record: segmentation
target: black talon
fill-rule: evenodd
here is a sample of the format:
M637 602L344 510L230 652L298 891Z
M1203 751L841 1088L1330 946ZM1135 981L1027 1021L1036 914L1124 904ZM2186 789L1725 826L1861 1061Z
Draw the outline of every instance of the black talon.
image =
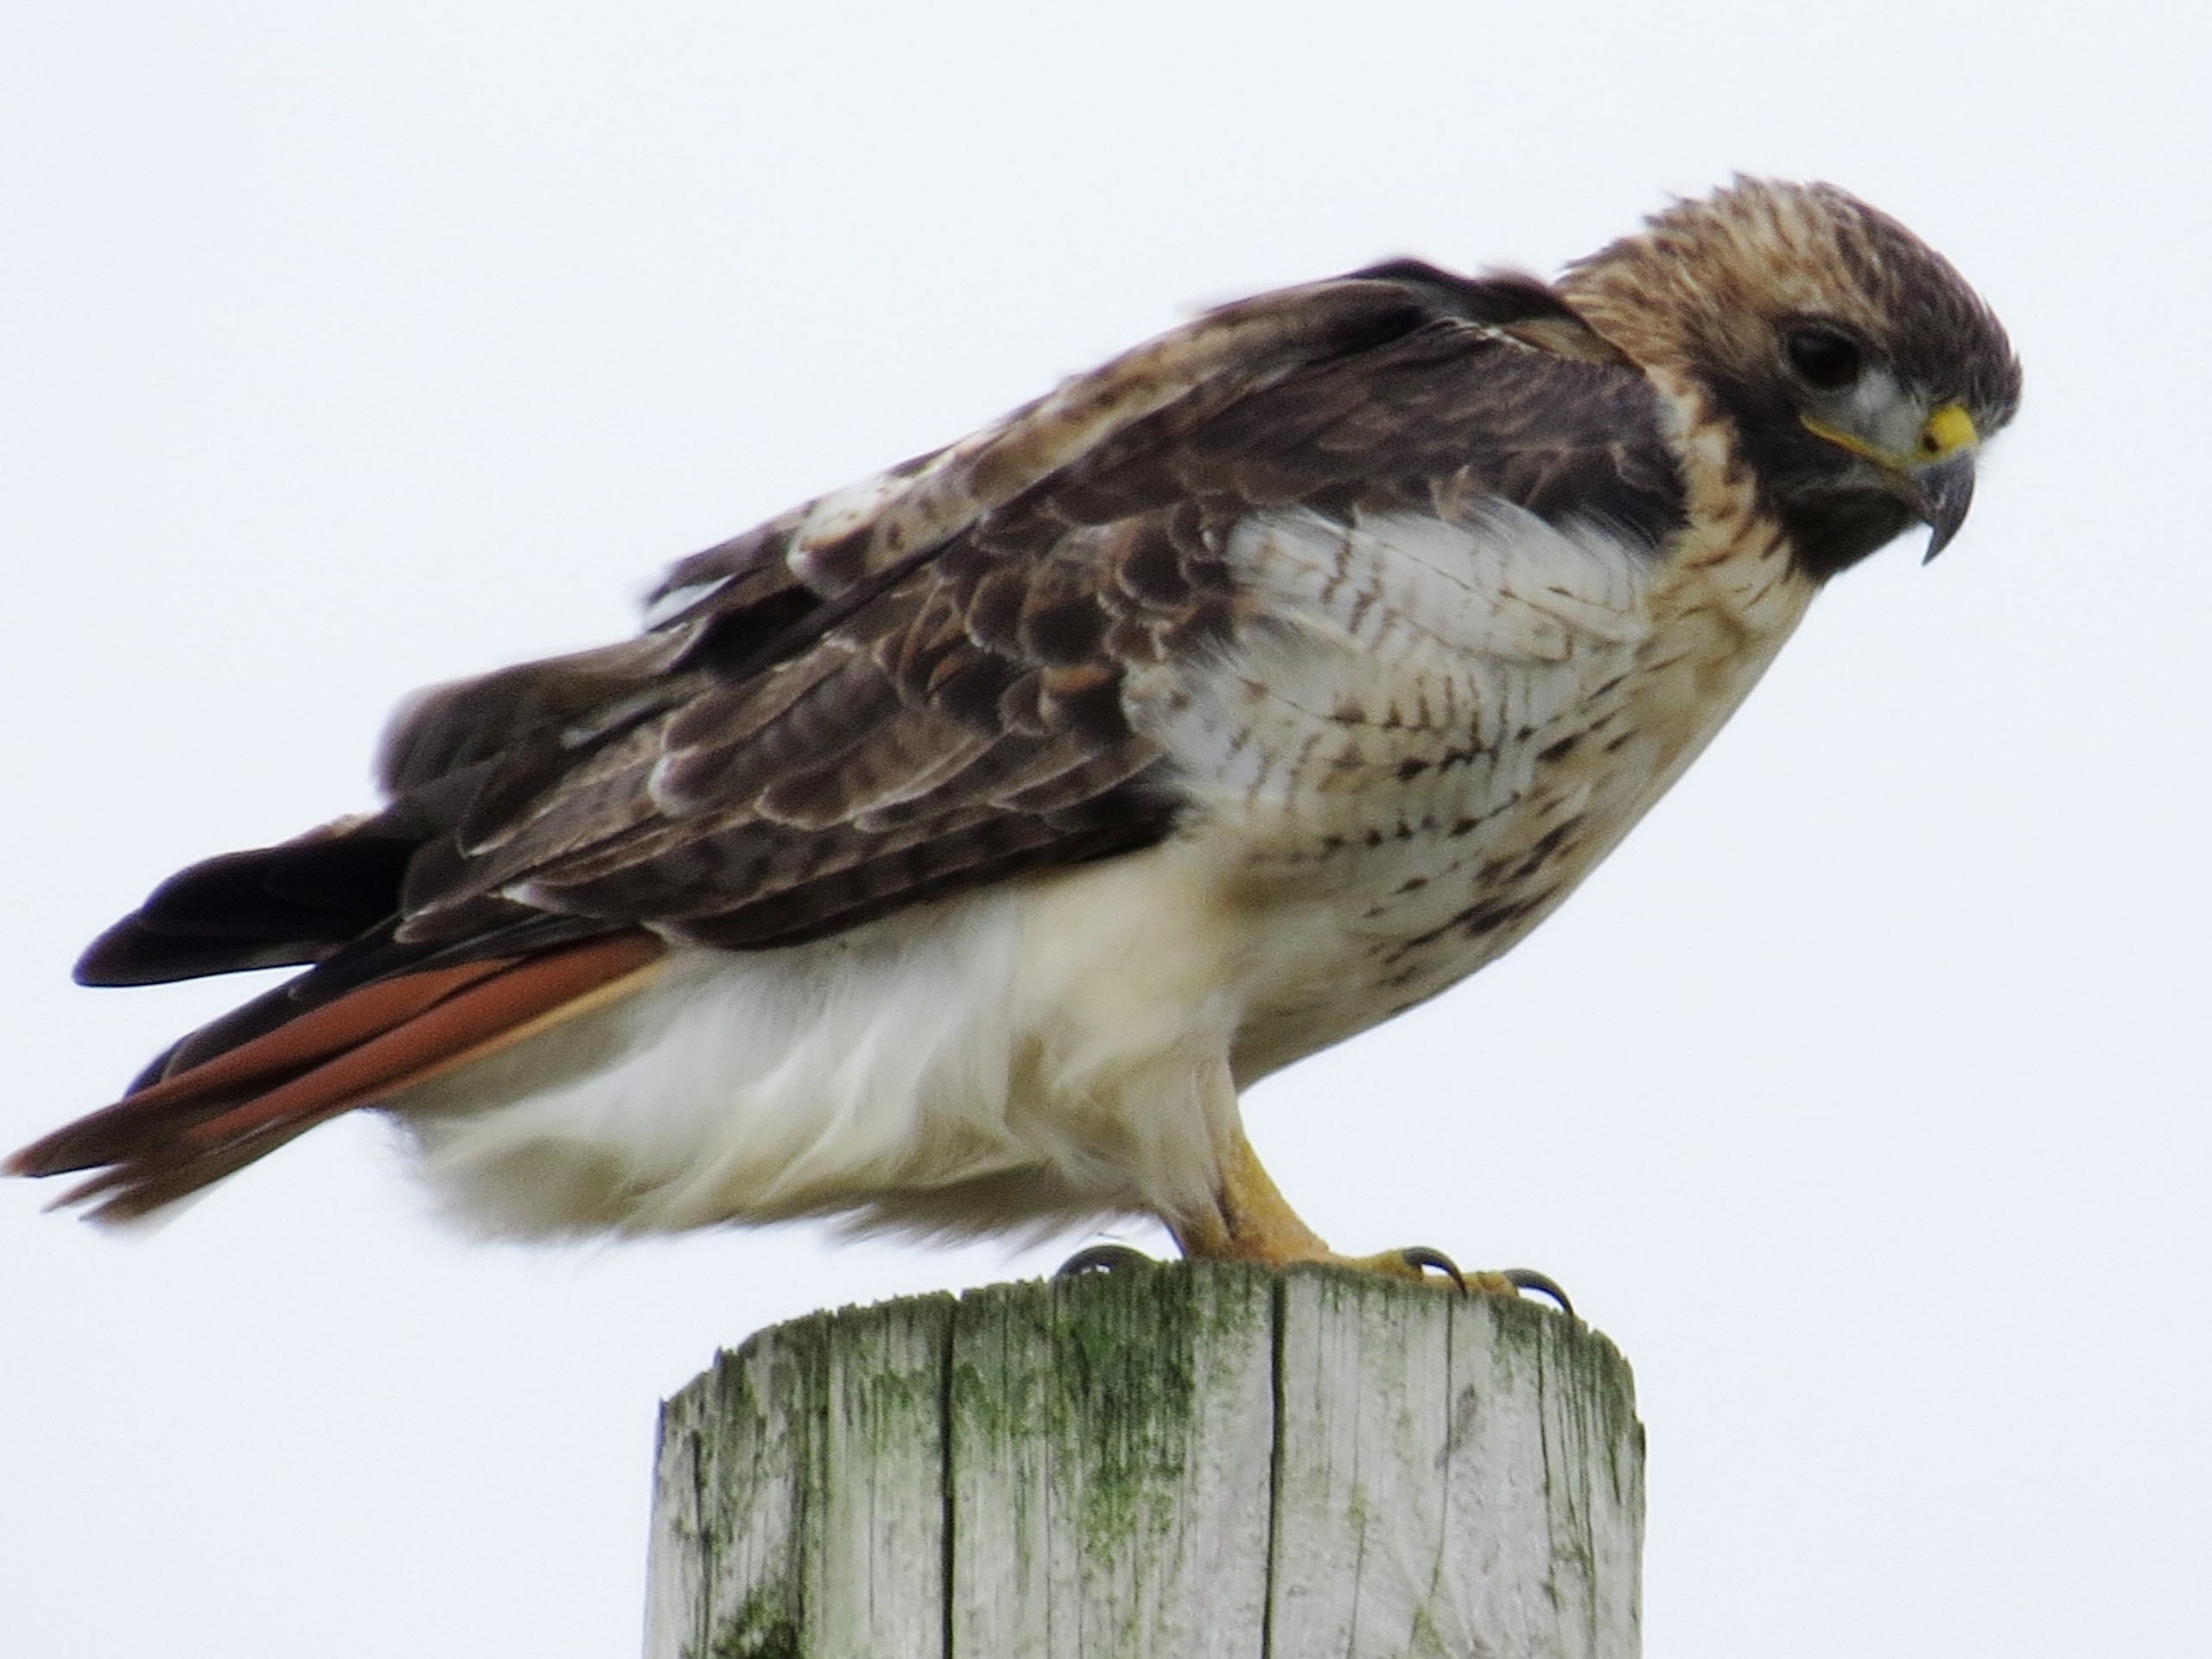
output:
M1442 1252L1428 1247L1408 1247L1399 1253L1402 1260L1410 1267L1423 1273L1430 1269L1437 1270L1449 1278L1463 1294L1469 1290L1465 1276L1454 1262Z
M1069 1278L1093 1273L1111 1273L1135 1266L1149 1267L1156 1265L1153 1258L1133 1247L1114 1243L1102 1243L1084 1248L1069 1258L1053 1274L1055 1279Z
M1502 1276L1521 1290L1535 1292L1554 1300L1563 1313L1573 1317L1574 1310L1570 1299L1561 1287L1548 1275L1537 1270L1528 1268L1510 1268L1503 1270Z

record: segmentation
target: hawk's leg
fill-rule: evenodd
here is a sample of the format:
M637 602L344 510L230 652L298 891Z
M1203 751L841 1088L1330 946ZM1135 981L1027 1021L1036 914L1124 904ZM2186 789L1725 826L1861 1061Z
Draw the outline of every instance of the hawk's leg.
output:
M1446 1275L1437 1281L1474 1291L1515 1296L1523 1287L1542 1290L1567 1306L1566 1296L1541 1275L1519 1270L1463 1274L1438 1252L1422 1247L1350 1258L1334 1251L1295 1213L1264 1168L1238 1123L1233 1125L1221 1157L1221 1179L1213 1211L1193 1217L1169 1219L1170 1229L1185 1255L1196 1258L1258 1262L1277 1267L1307 1262L1325 1262L1408 1278L1425 1278L1428 1267L1440 1267Z
M1276 1267L1300 1262L1341 1260L1294 1211L1259 1160L1240 1124L1235 1124L1222 1151L1220 1180L1213 1211L1169 1223L1177 1242L1186 1255L1199 1258L1260 1262Z

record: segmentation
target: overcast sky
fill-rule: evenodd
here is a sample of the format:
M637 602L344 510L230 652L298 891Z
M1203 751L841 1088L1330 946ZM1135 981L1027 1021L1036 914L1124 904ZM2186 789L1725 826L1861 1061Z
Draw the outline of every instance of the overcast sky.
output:
M1252 1133L1293 1200L1344 1249L1431 1242L1472 1264L1541 1264L1631 1357L1650 1442L1646 1651L1651 1657L2201 1655L2208 1589L2206 882L2205 293L2212 271L2211 38L2177 5L1494 5L963 7L10 3L0 21L0 501L8 1145L105 1101L151 1051L242 994L238 982L94 994L66 982L79 945L176 865L360 807L380 718L410 686L620 634L658 567L808 495L953 436L1209 302L1397 254L1548 270L1737 170L1834 179L1903 217L1954 258L2005 316L2028 367L2025 412L1989 459L1970 526L1931 569L1904 544L1840 582L1709 755L1554 921L1478 982L1258 1090ZM1066 1252L842 1246L811 1228L569 1252L470 1246L435 1224L379 1123L321 1129L146 1238L107 1237L0 1190L0 1652L601 1657L636 1648L654 1409L724 1344L812 1307L1041 1271Z

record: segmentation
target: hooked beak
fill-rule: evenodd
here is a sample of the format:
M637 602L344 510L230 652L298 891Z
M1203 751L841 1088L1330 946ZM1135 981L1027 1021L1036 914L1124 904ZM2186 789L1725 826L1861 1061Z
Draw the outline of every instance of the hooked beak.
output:
M1954 538L1967 517L1975 483L1975 454L1971 447L1944 459L1913 467L1899 479L1901 498L1933 531L1923 563L1931 562Z
M1892 490L1933 532L1923 563L1932 561L1955 537L1967 518L1973 494L1980 435L1970 414L1959 404L1948 404L1930 413L1910 454L1897 455L1810 416L1802 417L1803 425L1815 435L1874 464L1884 474Z

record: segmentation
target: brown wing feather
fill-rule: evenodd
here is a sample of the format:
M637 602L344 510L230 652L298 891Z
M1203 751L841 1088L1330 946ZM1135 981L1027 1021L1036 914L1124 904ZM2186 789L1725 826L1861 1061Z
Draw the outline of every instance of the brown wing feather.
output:
M394 804L377 817L187 871L86 953L88 982L132 982L291 961L309 971L186 1039L124 1101L18 1154L19 1173L109 1166L78 1193L110 1216L141 1213L219 1177L335 1112L372 1102L614 992L676 937L734 949L793 943L1018 873L1128 851L1166 835L1179 807L1178 783L1131 719L1132 685L1155 665L1234 636L1242 601L1221 552L1240 517L1278 503L1353 512L1500 495L1540 512L1599 512L1655 537L1680 505L1645 388L1550 290L1521 278L1476 282L1407 264L1227 307L1072 382L973 437L798 510L676 567L655 595L658 620L641 639L423 693L392 725L378 766Z
M1131 733L1120 697L1126 669L1223 632L1233 610L1230 581L1168 474L1122 480L1081 512L1027 513L1013 536L991 534L991 515L1022 498L1082 493L1081 464L1137 423L1164 417L1155 446L1317 362L1360 352L1434 319L1437 302L1396 282L1351 278L1230 306L1076 380L969 439L896 469L872 487L821 500L677 567L656 597L703 590L657 634L649 675L602 690L626 718L594 739L580 697L520 670L432 696L386 741L387 781L403 786L483 751L485 729L504 731L511 747L459 829L457 855L419 859L406 886L405 939L442 938L447 914L524 882L531 904L651 920L724 943L784 943L1025 866L1099 855L1157 838L1173 820L1169 791L1132 784L1156 756ZM1037 781L1096 779L1096 800L1063 800L1017 831L999 823ZM935 831L943 868L916 855L922 838L885 833L892 822ZM751 842L753 856L697 859L685 849L734 838ZM738 917L758 905L785 919L759 938ZM816 887L821 925L789 931ZM702 887L706 868L752 890ZM1001 798L975 787L993 776L1015 781ZM609 658L573 659L604 675ZM941 788L946 810L924 805Z

